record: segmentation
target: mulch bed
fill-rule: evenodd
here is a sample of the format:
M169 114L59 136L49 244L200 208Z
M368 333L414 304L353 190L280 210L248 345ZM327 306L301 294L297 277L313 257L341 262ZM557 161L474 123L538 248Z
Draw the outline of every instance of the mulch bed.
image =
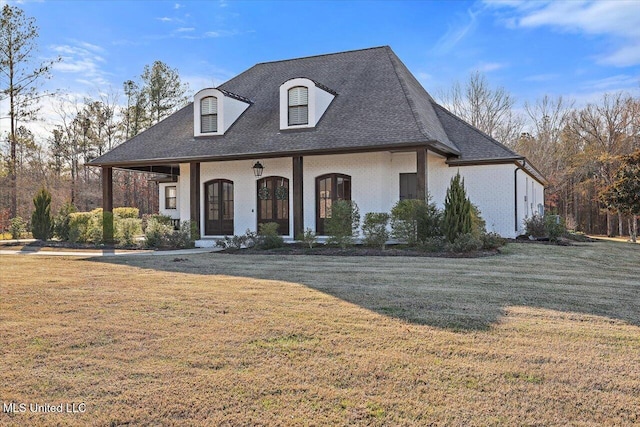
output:
M333 256L392 256L427 257L456 258L474 258L492 256L500 254L500 250L485 250L466 253L436 252L427 252L405 247L400 248L396 247L391 247L384 250L369 247L359 246L355 246L344 249L329 246L319 245L312 248L298 244L288 244L281 248L263 250L254 248L238 249L226 249L219 252L240 255L310 255Z

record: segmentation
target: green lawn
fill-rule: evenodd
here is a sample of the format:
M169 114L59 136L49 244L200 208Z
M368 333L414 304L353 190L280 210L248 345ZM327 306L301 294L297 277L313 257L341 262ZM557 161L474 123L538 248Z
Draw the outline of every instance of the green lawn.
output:
M83 414L0 414L0 425L150 425L632 425L640 420L640 245L600 242L573 247L509 244L500 256L474 259L387 257L257 256L202 254L179 258L138 256L85 259L36 256L2 256L0 305L0 358L3 368L0 401L23 403L87 403Z

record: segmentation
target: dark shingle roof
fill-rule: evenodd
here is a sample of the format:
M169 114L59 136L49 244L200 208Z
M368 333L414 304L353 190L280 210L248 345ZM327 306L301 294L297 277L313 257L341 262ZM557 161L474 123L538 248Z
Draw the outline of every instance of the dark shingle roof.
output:
M91 164L120 166L168 161L206 160L276 156L280 153L316 153L322 151L350 151L400 148L406 146L429 145L448 155L464 160L481 159L507 159L520 158L517 154L454 116L436 103L388 46L368 49L258 64L221 85L219 89L250 101L251 105L223 136L193 138L193 104L188 105L164 120L93 161ZM315 129L280 131L279 126L279 88L282 83L297 77L305 77L325 87L336 96Z

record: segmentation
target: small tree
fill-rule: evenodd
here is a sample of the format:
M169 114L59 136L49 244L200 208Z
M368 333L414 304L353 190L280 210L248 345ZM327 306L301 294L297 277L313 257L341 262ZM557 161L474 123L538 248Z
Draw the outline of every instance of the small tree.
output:
M379 247L383 250L385 249L385 245L390 236L387 226L389 222L390 215L387 213L376 213L370 212L365 214L362 230L364 235L364 243L369 246Z
M33 201L35 208L31 218L32 234L35 239L47 240L51 237L53 229L53 222L50 210L51 206L51 194L44 188L42 188L34 197Z
M412 246L420 242L421 243L428 239L439 235L440 231L441 213L428 197L426 203L424 200L414 199L401 200L392 208L391 215L391 225L394 237L401 240L405 241Z
M77 210L74 205L67 201L60 209L54 220L54 235L58 237L60 240L67 241L69 240L70 226L70 214L78 211Z
M461 178L459 172L451 180L445 199L445 206L443 218L442 229L443 234L450 243L453 243L459 235L472 232L472 223L471 202L467 197L464 185L464 179Z
M354 201L343 200L333 201L331 208L331 216L325 220L326 233L330 237L328 242L339 246L344 249L353 243L353 239L357 234L360 222L360 215L358 207Z

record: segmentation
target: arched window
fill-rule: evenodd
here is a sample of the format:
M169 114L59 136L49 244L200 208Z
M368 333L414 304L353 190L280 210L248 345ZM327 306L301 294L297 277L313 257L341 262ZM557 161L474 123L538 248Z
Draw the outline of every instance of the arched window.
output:
M320 235L325 235L325 219L331 217L331 206L333 201L342 200L351 200L351 177L347 175L334 173L320 176L316 178L316 233Z
M201 124L201 133L212 133L217 132L218 127L217 124L218 111L217 104L217 98L212 96L203 98L200 102Z
M308 88L303 86L296 86L288 90L288 126L297 125L305 125L309 123L308 114Z

